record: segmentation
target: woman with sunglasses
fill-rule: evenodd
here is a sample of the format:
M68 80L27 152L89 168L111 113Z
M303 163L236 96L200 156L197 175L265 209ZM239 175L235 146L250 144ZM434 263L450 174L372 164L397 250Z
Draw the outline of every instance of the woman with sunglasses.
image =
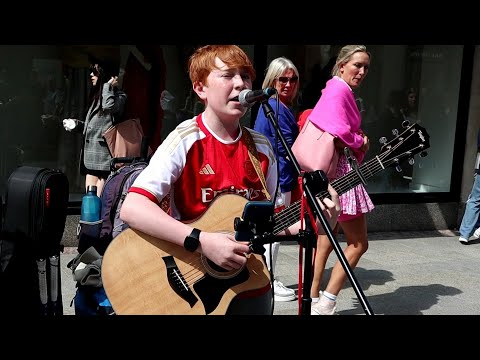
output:
M276 89L276 94L271 97L268 101L275 113L279 128L285 138L287 144L291 147L299 132L298 127L293 109L293 105L297 95L299 87L299 73L292 61L284 57L280 57L273 60L267 68L265 78L262 85L263 89L270 87ZM282 196L276 198L282 200L284 206L288 206L293 201L299 198L298 189L298 174L294 166L287 158L287 153L280 139L277 135L274 127L266 116L263 110L260 108L255 122L254 129L263 134L268 138L272 145L278 160L279 168L279 180ZM274 276L274 301L291 301L296 299L295 291L287 287ZM274 274L274 269L278 254L280 243L265 244L265 255L268 268ZM278 207L283 204L277 204Z
M348 147L351 152L351 158L356 160L357 164L361 163L370 144L368 138L361 129L361 115L355 100L354 92L361 84L367 75L370 65L370 54L363 45L346 45L340 50L332 71L333 78L327 82L320 98L309 116L309 120L325 131L337 136L340 148ZM342 228L347 244L344 253L351 268L355 268L361 257L368 249L366 213L373 210L374 206L364 186L360 184L340 196L341 212L334 233L338 233L338 225ZM331 272L330 278L324 292L320 293L323 273L328 258L333 248L327 235L318 235L317 244L311 292L312 304L311 315L334 315L336 307L336 299L346 280L346 274L340 262L337 260ZM351 170L353 166L342 151L339 158L334 178L339 178Z
M97 194L100 196L104 183L110 172L110 163L112 158L103 135L108 128L120 121L124 109L126 98L126 94L122 91L118 89L118 78L119 66L109 62L92 59L89 74L92 85L90 89L89 106L85 121L74 119L63 119L63 125L66 131L71 131L74 129L77 131L83 131L83 144L80 157L80 171L82 175L86 175L85 188L91 185L97 186Z

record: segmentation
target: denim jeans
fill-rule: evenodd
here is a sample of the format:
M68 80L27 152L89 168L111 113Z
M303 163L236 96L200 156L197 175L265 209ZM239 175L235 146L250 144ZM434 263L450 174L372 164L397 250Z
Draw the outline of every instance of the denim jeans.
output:
M466 204L465 212L460 226L459 232L461 237L468 239L479 225L480 203L480 177L477 173L475 176L474 181L471 192L468 197Z

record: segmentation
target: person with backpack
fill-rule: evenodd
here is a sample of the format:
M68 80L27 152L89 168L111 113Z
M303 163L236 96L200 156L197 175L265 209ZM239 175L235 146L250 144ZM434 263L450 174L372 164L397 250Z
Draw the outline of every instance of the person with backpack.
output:
M271 145L266 137L259 133L241 126L239 121L248 109L240 104L238 97L242 90L251 89L255 74L252 62L240 47L233 45L207 45L197 49L189 59L189 75L195 92L205 106L205 110L191 119L184 121L175 128L157 149L147 166L137 178L128 192L120 212L120 217L132 228L176 246L176 250L191 253L198 253L222 269L229 271L242 268L247 262L247 254L253 253L248 242L235 241L234 234L197 229L187 223L200 217L204 218L211 204L225 194L241 195L243 199L262 201L274 200L278 189L277 162ZM227 307L226 314L272 314L273 305L271 283L261 288L242 292L235 296ZM331 226L335 226L339 210L338 193L329 185L330 198L318 202ZM300 220L278 234L297 234L300 228ZM159 205L166 195L170 195L170 210L167 214ZM253 152L257 153L256 162L249 157Z

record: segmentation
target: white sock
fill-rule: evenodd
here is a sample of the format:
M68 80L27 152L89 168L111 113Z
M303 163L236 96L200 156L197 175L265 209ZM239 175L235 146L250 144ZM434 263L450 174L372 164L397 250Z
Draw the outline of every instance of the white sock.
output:
M318 303L319 299L319 297L314 298L310 299L312 300L312 304Z
M323 294L323 296L332 301L336 301L337 296L326 291L324 291Z

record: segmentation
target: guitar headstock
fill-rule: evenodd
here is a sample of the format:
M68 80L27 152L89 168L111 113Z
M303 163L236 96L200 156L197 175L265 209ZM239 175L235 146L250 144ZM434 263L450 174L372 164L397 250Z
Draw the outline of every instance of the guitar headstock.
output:
M385 167L394 166L398 166L402 161L409 160L412 164L414 155L418 154L422 157L427 155L426 149L430 148L429 137L426 129L416 123L414 123L406 128L403 132L391 140L387 142L382 146L380 154L377 156Z

